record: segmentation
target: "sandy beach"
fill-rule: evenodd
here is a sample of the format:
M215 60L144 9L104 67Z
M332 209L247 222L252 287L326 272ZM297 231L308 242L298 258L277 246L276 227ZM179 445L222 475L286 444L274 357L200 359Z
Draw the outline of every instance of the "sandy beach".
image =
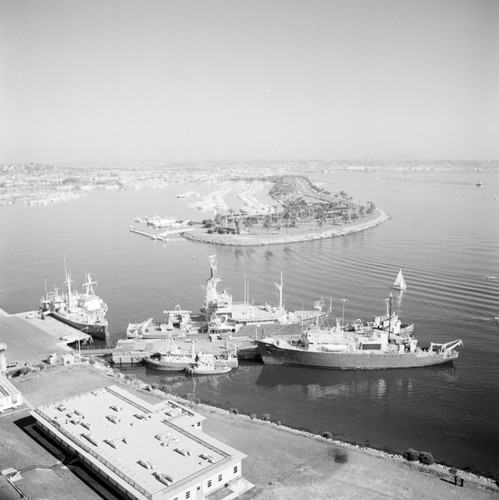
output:
M182 233L183 237L190 240L206 243L233 246L264 246L268 245L297 243L311 241L328 238L340 237L374 228L380 224L389 220L390 216L384 211L376 208L372 213L359 221L355 221L338 226L328 226L320 228L316 225L310 223L301 225L296 228L289 228L285 230L270 232L263 228L252 228L251 234L228 235L220 234L209 234L205 228L196 227L193 231Z

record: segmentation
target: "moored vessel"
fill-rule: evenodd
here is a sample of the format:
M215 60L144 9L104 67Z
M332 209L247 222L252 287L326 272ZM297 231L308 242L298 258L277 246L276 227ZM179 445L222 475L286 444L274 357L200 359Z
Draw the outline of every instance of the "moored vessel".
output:
M231 335L255 337L264 335L285 334L297 334L302 331L304 323L313 322L316 316L316 311L308 310L288 312L283 305L283 289L282 272L280 283L275 283L278 294L278 305L262 304L255 304L249 300L249 293L247 281L244 285L244 299L241 303L233 301L232 295L225 290L220 293L217 289L217 284L222 280L218 274L216 254L209 257L211 270L210 277L206 283L206 290L204 302L201 311L208 319L208 333L212 335Z
M231 354L228 354L227 357L218 357L211 353L199 353L196 358L196 362L188 366L185 370L189 375L214 375L227 373L231 371L233 367L237 367L238 363L237 358Z
M155 323L152 317L142 322L138 323L129 323L126 332L126 337L130 339L164 339L170 336L184 336L188 334L193 334L202 333L206 328L206 322L204 316L200 315L193 315L192 311L180 309L180 305L176 305L174 310L167 310L163 311L166 316L165 322Z
M191 350L182 349L173 343L169 343L164 349L143 358L143 362L146 367L164 371L184 371L187 367L196 362L196 354L193 342Z
M66 274L62 293L59 293L59 289L55 287L53 292L46 291L45 297L41 299L39 310L41 315L49 315L95 338L106 340L108 333L108 322L105 316L107 309L107 305L100 297L95 294L93 287L96 283L91 280L90 274L86 274L86 281L83 285L84 292L82 293L72 290L72 281L69 273L66 270Z
M384 323L379 326L372 324L362 325L350 330L344 328L339 318L333 328L321 327L318 322L304 332L299 340L293 341L276 338L267 338L255 341L264 364L274 364L331 369L363 370L423 367L448 363L458 358L457 347L462 345L462 340L456 340L442 344L432 342L428 348L420 348L412 333L402 332L400 320L390 314L387 328Z

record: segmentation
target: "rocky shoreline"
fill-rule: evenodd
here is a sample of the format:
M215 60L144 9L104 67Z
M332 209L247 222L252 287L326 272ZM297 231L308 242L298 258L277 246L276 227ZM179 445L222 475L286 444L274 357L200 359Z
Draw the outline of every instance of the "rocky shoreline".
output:
M198 228L193 231L182 233L182 236L186 239L206 243L233 246L265 246L269 245L297 243L344 236L350 234L367 230L375 227L384 222L390 220L390 216L381 209L375 209L373 216L362 222L354 222L338 227L314 231L312 227L306 230L284 235L280 234L270 234L233 235L211 234L207 233L204 229Z

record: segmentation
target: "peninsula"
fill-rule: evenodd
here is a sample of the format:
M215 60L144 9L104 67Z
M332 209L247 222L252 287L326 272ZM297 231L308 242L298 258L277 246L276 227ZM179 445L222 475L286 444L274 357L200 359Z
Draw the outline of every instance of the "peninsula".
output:
M333 194L314 184L307 177L286 175L269 179L271 187L267 195L258 196L246 193L238 195L243 204L217 212L214 220L206 219L181 235L186 239L207 243L237 246L259 246L275 244L287 244L340 236L369 229L389 219L385 212L376 208L373 202L369 201L364 205L356 202L342 190Z
M286 244L304 242L328 238L339 237L373 228L380 224L389 220L391 216L379 209L375 209L372 213L361 220L352 221L329 227L320 227L313 222L305 223L298 227L290 228L285 232L279 232L275 231L271 233L267 232L264 228L254 228L250 234L232 234L212 232L207 231L206 228L197 227L192 231L182 233L183 237L190 240L206 243L233 246L263 246L277 244Z

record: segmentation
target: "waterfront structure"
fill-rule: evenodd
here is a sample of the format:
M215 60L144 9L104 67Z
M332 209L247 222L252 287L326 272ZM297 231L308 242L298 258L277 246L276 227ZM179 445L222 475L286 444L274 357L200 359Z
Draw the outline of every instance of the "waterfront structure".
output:
M152 405L118 386L114 385L37 408L31 412L38 426L58 443L78 456L81 461L98 474L112 487L128 498L143 500L174 500L204 498L216 492L216 499L235 498L253 486L242 478L242 461L245 455L205 434L201 429L204 417L172 400L168 400Z
M6 410L15 408L23 404L23 400L22 395L17 389L7 378L0 374L0 413Z

